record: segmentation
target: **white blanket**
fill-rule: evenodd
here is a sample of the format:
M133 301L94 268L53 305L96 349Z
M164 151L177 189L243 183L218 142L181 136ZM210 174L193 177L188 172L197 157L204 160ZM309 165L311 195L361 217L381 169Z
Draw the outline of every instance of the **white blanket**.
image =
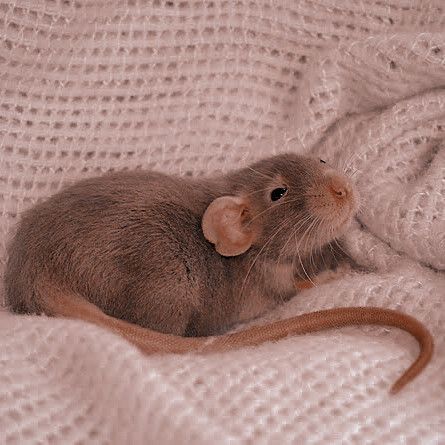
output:
M141 167L192 175L230 169L280 151L311 152L351 170L362 193L362 210L347 238L348 252L370 272L352 275L301 293L264 320L338 306L371 305L396 309L412 314L427 325L436 339L435 356L425 372L397 396L388 396L388 388L415 358L419 348L409 335L397 330L372 327L350 328L303 336L246 350L205 357L144 357L124 340L86 323L39 317L20 317L0 312L0 444L284 444L445 444L445 5L443 0L366 0L236 1L44 0L0 2L0 275L4 272L7 239L12 236L18 213L72 181L113 169Z

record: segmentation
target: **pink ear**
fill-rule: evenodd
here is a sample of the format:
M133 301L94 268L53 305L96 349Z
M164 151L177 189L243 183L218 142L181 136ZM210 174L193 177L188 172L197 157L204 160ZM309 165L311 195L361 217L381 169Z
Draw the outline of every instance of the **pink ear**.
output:
M246 201L242 198L231 196L224 196L214 200L208 207L205 212L202 219L202 227L205 238L214 245L217 252L224 256L237 256L247 251L250 247L254 239L254 234L252 230L245 227L247 216L249 209Z

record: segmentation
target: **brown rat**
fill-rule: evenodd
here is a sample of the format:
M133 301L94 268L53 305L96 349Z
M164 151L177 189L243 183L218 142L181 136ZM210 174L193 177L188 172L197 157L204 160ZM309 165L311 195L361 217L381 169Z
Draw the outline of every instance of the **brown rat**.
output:
M386 324L406 330L416 337L422 346L417 360L391 389L395 392L418 374L428 363L433 349L432 338L422 324L407 315L379 308L347 308L316 312L231 334L209 337L221 333L230 326L260 315L295 294L296 278L321 270L322 250L329 252L331 242L344 233L357 209L357 193L348 179L322 161L293 154L283 154L266 159L223 176L197 179L169 176L161 173L139 171L114 173L78 182L25 212L10 247L5 281L7 302L13 311L20 313L36 313L82 319L117 332L145 352L210 352L257 344L289 335L354 324Z

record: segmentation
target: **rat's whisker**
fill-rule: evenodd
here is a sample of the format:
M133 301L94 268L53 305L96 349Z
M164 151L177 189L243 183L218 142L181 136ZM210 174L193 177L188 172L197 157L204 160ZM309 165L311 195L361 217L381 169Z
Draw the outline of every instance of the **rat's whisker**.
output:
M299 251L299 245L297 248L297 254L299 261L300 264L304 274L308 280L309 281L315 286L315 284L312 280L305 268Z
M280 251L277 261L278 264L285 252L285 249L290 241L294 235L305 223L311 219L311 215L306 215L303 219L299 221L299 222L296 226L291 232L288 238L284 244L281 248Z
M264 173L257 170L250 166L247 166L249 167L245 167L248 169L255 173L256 173L270 180L273 180L273 182L276 178L272 176L270 176Z
M251 196L261 192L263 192L270 189L272 187L268 186L270 187L267 187L260 189L254 191L246 194L243 194L243 196L248 197L246 196Z
M338 249L346 255L348 256L348 252L346 252L342 245L339 242L337 238L334 238L333 241L336 245Z
M256 215L249 221L249 225L259 217L272 210L276 208L285 204L292 204L292 203L300 201L300 198L296 198L291 200L278 202L276 203L272 206L267 208Z
M337 258L337 253L333 246L332 245L332 241L328 243L328 246L331 252L333 259L335 262L335 264L337 264L341 261Z
M321 244L316 244L314 248L314 245L311 250L311 263L313 260L312 256L318 252L325 267L327 267L327 265L323 254L323 250L324 246ZM318 223L314 229L313 231L316 235L316 233L324 223L324 222L323 218L318 217ZM317 264L313 263L315 273L317 273ZM317 234L316 237L317 239Z
M289 238L290 241L293 237L295 240L295 245L297 248L297 241L298 241L297 237L297 233L306 223L310 224L312 217L311 215L307 215L307 216L300 221L300 222L291 233L291 234ZM292 264L294 268L295 266L295 262L297 258L296 251L295 249L295 253L292 256Z
M245 277L242 284L239 295L239 298L241 298L243 292L249 276L251 272L259 257L272 240L275 238L282 229L288 222L290 218L287 218L280 224L278 228L268 239L261 248L249 267Z
M358 157L358 153L356 152L352 152L350 156L346 158L345 158L343 167L342 171L346 174L347 172L351 167L351 166L353 163Z
M309 240L313 239L313 235L319 228L321 224L321 219L317 216L316 221L316 222L312 228L309 232L306 239L305 246L305 250L307 249L309 241ZM313 268L312 272L316 271L316 265L313 258L314 248L313 244L312 242L309 246L310 247L309 254L309 266Z
M315 286L315 284L310 277L304 267L301 257L300 252L300 248L302 241L303 240L310 229L315 222L316 220L314 219L310 225L308 227L304 233L298 244L296 248L297 254L299 258L300 264L302 268L304 273L310 282Z
M315 217L312 223L308 229L307 233L305 233L301 240L301 244L303 245L303 240L304 242L303 251L305 256L308 260L306 266L308 270L308 271L312 272L312 263L311 265L312 260L311 255L311 251L307 251L307 245L310 238L310 235L312 231L313 227L315 227L317 222L318 221Z

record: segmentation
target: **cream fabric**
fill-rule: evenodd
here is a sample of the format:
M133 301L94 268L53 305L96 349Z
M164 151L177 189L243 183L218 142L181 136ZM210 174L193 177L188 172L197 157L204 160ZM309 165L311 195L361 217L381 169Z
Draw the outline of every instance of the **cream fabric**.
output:
M436 338L435 356L425 372L399 395L391 398L386 391L417 354L416 342L400 330L369 327L351 328L299 337L251 349L206 357L142 357L133 347L109 333L81 322L0 314L0 444L280 444L445 444L445 137L445 5L443 0L344 0L258 1L20 0L0 3L0 275L4 269L7 243L20 212L74 180L113 169L142 167L189 175L226 171L272 153L288 150L313 153L350 170L362 192L362 212L347 237L348 250L370 273L356 274L302 293L268 316L267 320L335 306L374 305L407 311L426 323Z

